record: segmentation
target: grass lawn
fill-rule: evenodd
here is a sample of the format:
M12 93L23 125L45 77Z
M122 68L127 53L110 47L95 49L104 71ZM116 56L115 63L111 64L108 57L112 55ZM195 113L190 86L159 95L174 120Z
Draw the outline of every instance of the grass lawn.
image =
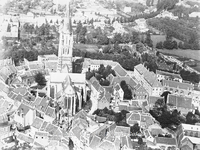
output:
M99 49L98 49L97 45L87 44L83 44L75 43L74 46L74 48L76 48L82 51L94 52L98 52Z

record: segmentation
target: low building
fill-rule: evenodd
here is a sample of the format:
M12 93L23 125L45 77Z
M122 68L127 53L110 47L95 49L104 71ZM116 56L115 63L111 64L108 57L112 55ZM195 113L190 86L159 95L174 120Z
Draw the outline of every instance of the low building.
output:
M199 149L200 147L200 126L196 125L184 124L182 124L177 128L176 135L178 146L181 150L192 150Z
M158 79L158 81L167 80L172 80L176 81L181 82L183 81L182 77L178 74L171 73L159 70L156 70L156 74Z

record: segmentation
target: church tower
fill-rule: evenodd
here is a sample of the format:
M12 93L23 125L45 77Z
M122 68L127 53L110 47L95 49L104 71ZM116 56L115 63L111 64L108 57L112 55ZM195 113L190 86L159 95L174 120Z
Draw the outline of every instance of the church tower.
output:
M61 23L60 28L59 46L58 55L58 59L57 72L67 72L72 73L72 66L73 48L73 36L71 22L70 5L70 0L67 0L66 9L65 15L63 23Z

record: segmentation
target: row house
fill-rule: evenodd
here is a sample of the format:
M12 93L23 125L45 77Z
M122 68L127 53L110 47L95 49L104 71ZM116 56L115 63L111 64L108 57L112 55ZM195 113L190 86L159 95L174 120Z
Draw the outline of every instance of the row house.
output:
M182 83L175 81L167 80L163 80L162 83L164 90L165 91L169 91L174 94L182 95L186 96L186 95L190 96L191 95L194 88L194 85L192 84L186 83Z
M167 72L159 70L156 70L156 74L159 82L160 81L161 82L163 80L169 80L181 82L183 81L182 77L178 74Z
M137 123L143 128L146 128L151 125L154 124L154 120L152 116L148 113L130 112L132 113L128 113L126 116L126 120L127 124L130 124L128 125L132 126Z
M102 109L106 107L109 108L110 106L111 98L112 94L105 88L100 85L98 81L95 77L92 77L89 82L91 91L91 95L92 107L90 111L90 113L91 115L94 111L98 109Z
M180 149L181 150L196 150L200 149L200 127L198 125L182 124L177 128L176 134L177 142Z
M135 77L140 83L147 91L149 94L150 95L154 96L158 96L162 94L163 90L161 83L157 80L157 75L152 72L151 72L145 68L143 64L138 64L140 65L135 66L134 71L134 75Z

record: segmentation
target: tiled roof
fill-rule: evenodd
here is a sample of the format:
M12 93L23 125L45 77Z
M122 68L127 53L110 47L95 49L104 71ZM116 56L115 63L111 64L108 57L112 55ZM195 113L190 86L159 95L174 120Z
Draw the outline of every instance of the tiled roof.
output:
M45 131L46 128L48 124L48 122L44 121L40 129L41 131Z
M26 87L18 87L20 88L16 88L12 91L15 92L17 94L25 95L26 94L28 90L27 91Z
M44 68L44 64L40 62L36 61L30 61L28 65L29 69L32 70L43 69Z
M147 70L148 71L144 66L145 65L139 64L133 68L136 69L140 74L144 74Z
M131 149L133 148L132 142L130 136L124 136L120 138L121 140L121 144L122 148L124 146L126 146Z
M155 141L157 144L161 144L173 146L176 146L176 139L174 138L160 137L155 137Z
M77 126L73 128L72 131L75 136L80 140L80 136L82 129L79 127Z
M159 70L156 70L156 74L167 76L169 76L173 78L175 78L182 79L180 75L178 74L176 74L172 73Z
M188 97L181 96L170 94L168 95L168 99L167 103L172 104L178 108L181 108L192 109L192 98L188 98Z
M41 104L42 98L41 97L37 97L33 103L33 106L37 106L35 107L39 106L40 102Z
M114 132L116 133L120 133L124 135L130 135L130 127L118 126L117 125Z
M51 134L52 135L53 135L55 131L56 131L58 127L54 125L49 123L46 127L45 130L47 132Z
M90 143L89 147L93 149L97 149L97 148L101 141L101 138L95 135L95 137L94 135Z
M121 88L119 84L119 83L115 85L114 88L116 91L120 90Z
M49 106L48 106L46 110L45 114L50 117L55 118L56 114L55 113L55 108L53 108Z
M101 86L98 81L94 81L92 84L94 88L98 91L99 91L99 89Z
M115 66L117 63L118 65L118 63L111 60L102 60L104 61L100 60L87 58L84 58L83 67L83 68L87 68L91 65L101 65L102 64L108 66L106 65Z
M28 136L28 135L18 132L17 135L17 139L30 143L33 143L34 141L34 139L33 138Z
M114 144L115 143L109 142L111 141L104 140L99 146L100 149L103 150L116 150L116 148Z
M50 69L50 72L52 70L56 71L57 69L57 61L46 61L45 64L45 69Z
M21 104L18 109L18 111L22 112L25 116L31 108L32 109L31 107L25 104L21 103Z
M46 137L50 136L49 135L49 133L47 132L41 131L37 131L36 130L35 135Z
M187 83L182 83L175 81L167 80L163 80L162 85L164 86L176 88L188 90L188 89L192 89L195 87L191 84Z
M43 98L39 105L35 107L38 109L37 110L44 112L45 112L48 106L49 102L46 98Z
M44 120L38 117L36 117L33 122L31 126L32 126L37 129L40 129L44 121Z
M124 70L120 64L117 64L113 69L118 76L123 77L121 76L126 76L127 74L125 70L125 68Z

